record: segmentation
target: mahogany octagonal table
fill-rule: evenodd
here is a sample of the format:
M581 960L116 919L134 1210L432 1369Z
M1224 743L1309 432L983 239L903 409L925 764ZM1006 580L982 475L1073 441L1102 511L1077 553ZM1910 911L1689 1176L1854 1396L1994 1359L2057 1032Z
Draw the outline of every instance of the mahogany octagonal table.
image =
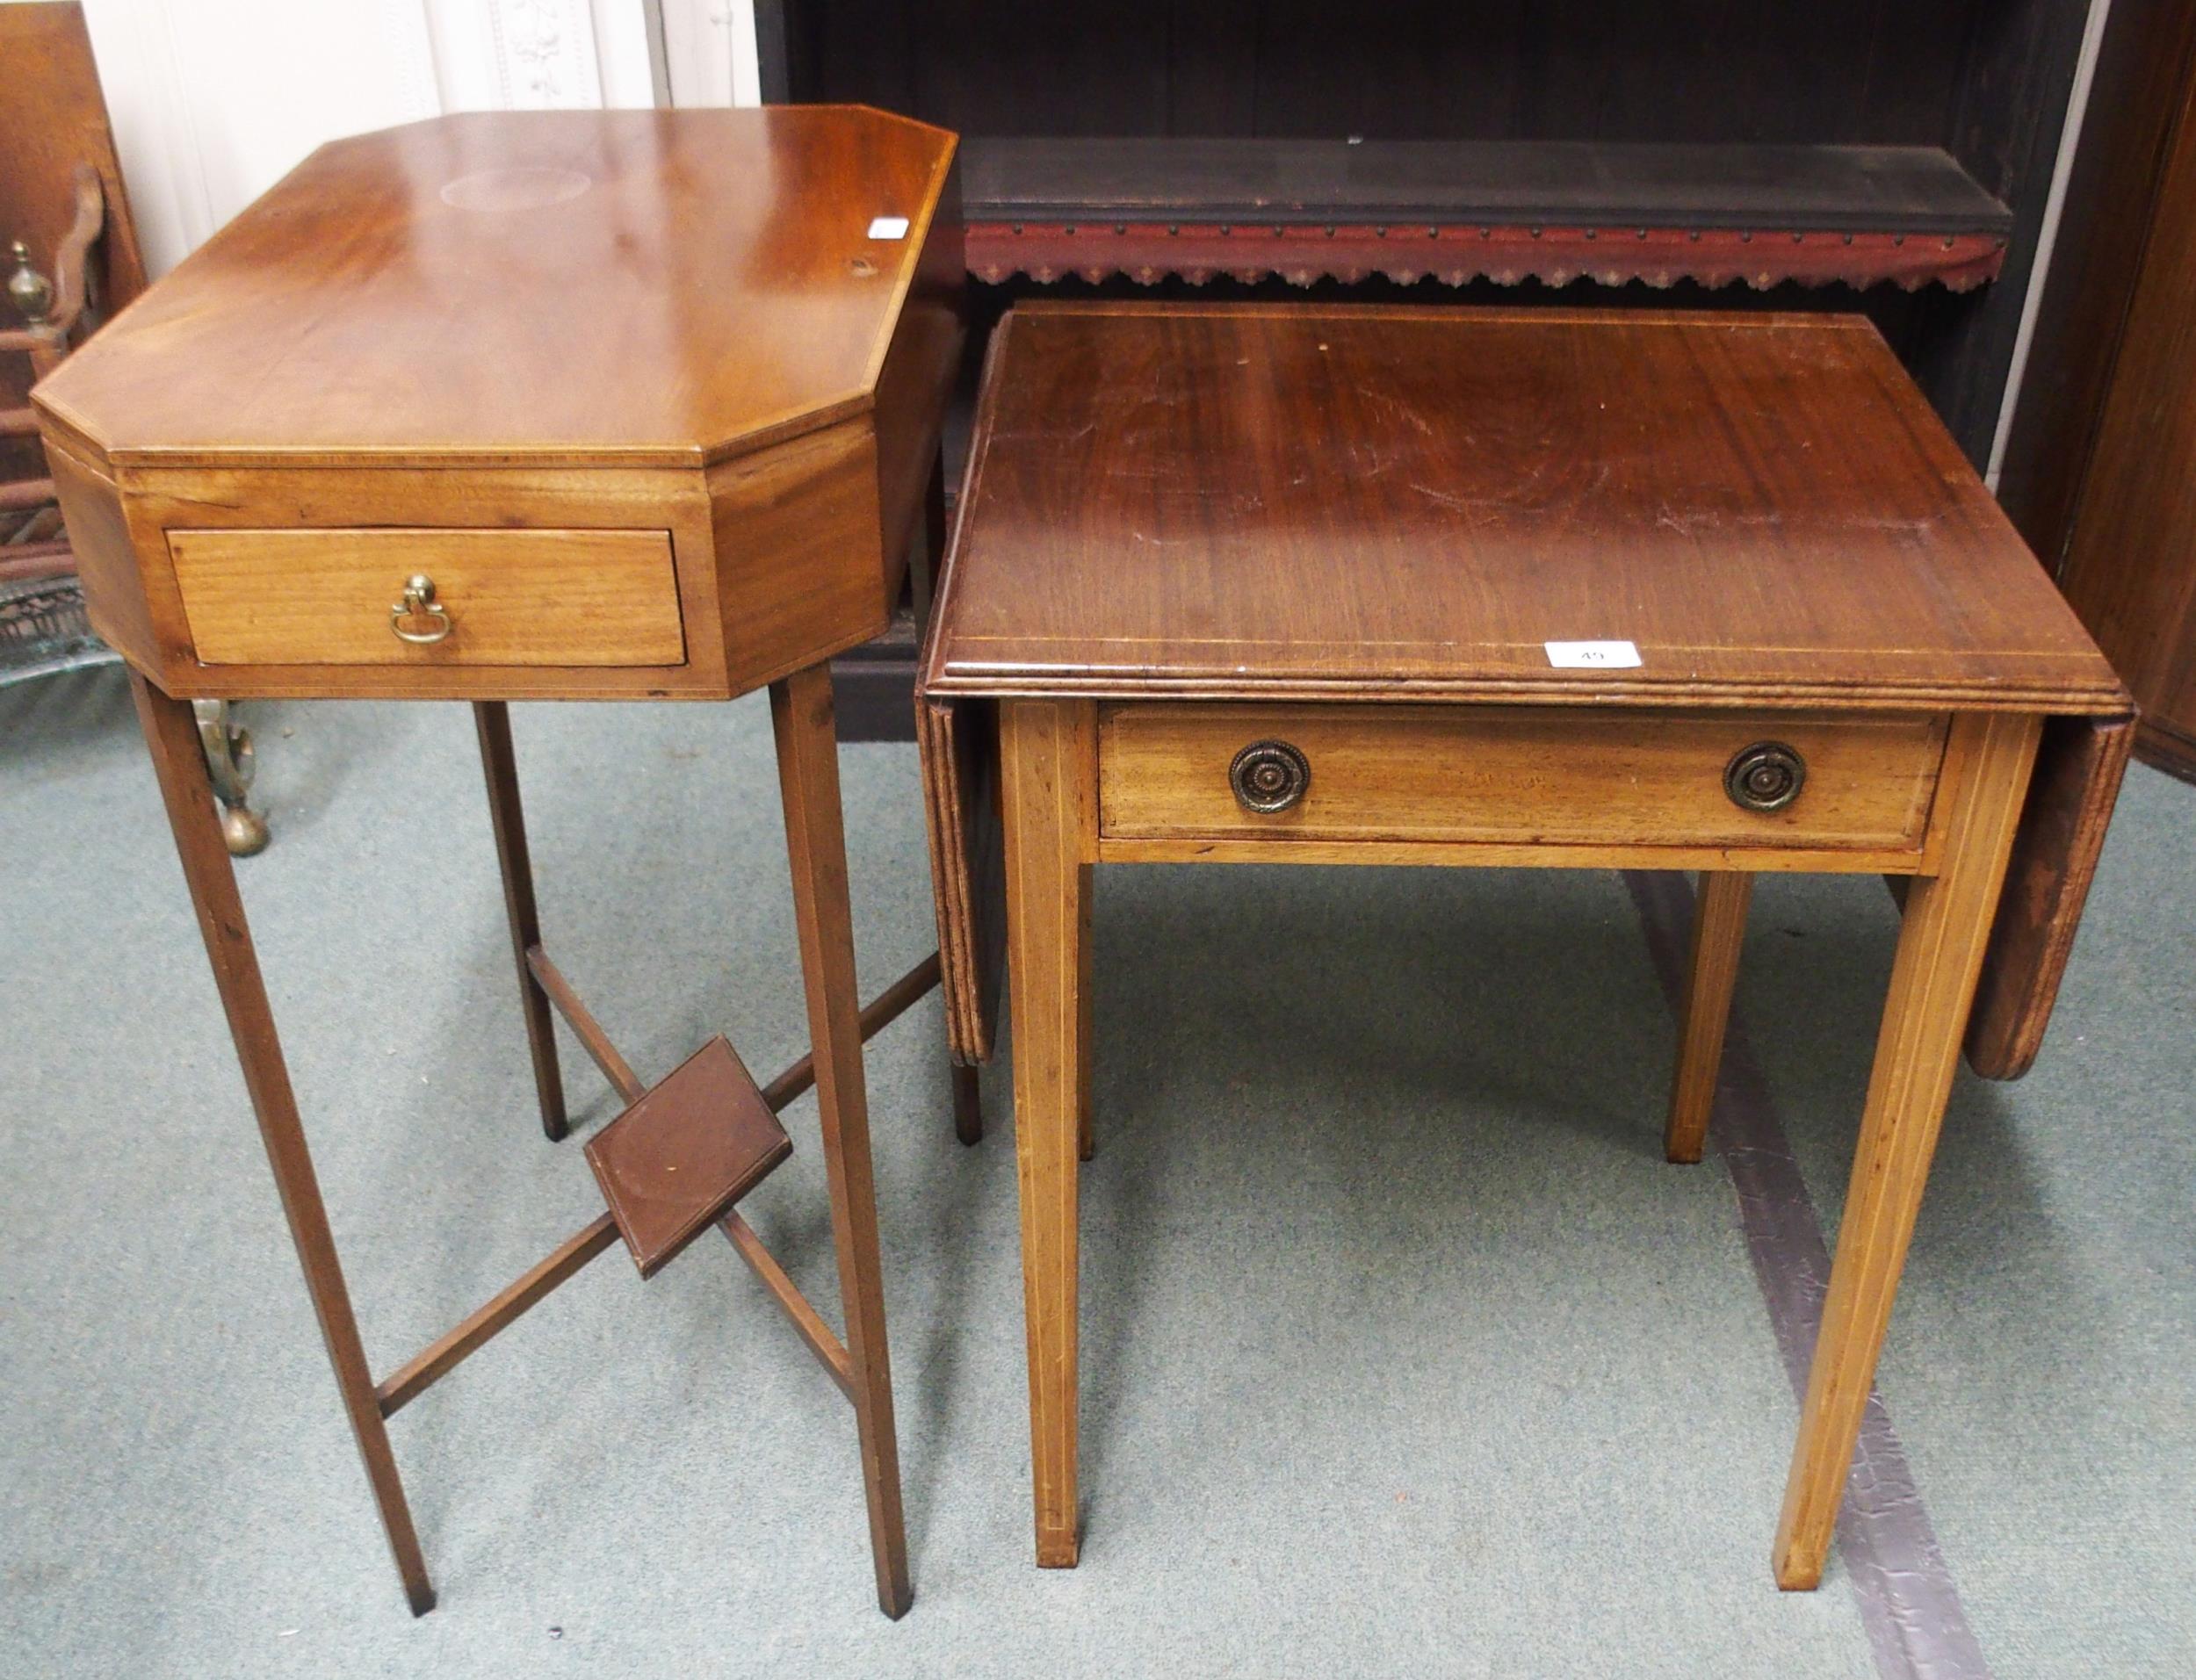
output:
M628 1101L619 1157L590 1146L604 1183L703 1141L725 1176L717 1202L671 1210L671 1243L625 1229L645 1273L709 1215L725 1229L855 1407L880 1604L895 1616L909 1604L862 1061L862 1040L928 986L933 960L863 1010L856 997L828 658L885 629L926 506L936 543L940 422L964 339L961 243L951 134L865 108L458 115L328 144L234 220L34 393L94 626L123 654L244 1073L340 1388L408 1597L418 1612L433 1597L389 1446L386 1418L618 1237L607 1212L425 1352L377 1384L355 1323L198 746L190 701L254 697L464 699L475 706L544 1129L567 1129L550 1012L557 1010ZM769 687L813 1053L759 1091L722 1047L658 1086L654 1102L541 948L506 709L515 699L726 699ZM818 1096L846 1323L842 1344L729 1204L776 1159L767 1114L814 1084ZM699 1094L733 1108L736 1129L679 1135L680 1106Z

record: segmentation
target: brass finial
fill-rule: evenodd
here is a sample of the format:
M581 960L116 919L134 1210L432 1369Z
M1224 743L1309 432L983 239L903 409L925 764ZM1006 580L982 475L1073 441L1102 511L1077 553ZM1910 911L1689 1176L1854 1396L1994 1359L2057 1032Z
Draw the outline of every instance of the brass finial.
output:
M20 240L11 242L10 253L13 266L7 283L8 296L25 320L33 327L43 324L54 303L54 284L33 267L26 246Z

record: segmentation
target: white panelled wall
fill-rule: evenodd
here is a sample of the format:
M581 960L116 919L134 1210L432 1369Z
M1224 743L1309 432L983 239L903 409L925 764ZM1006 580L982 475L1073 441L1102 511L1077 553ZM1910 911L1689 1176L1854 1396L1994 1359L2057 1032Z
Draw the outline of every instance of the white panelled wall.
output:
M150 268L162 273L325 140L450 112L482 109L757 104L758 91L753 0L83 0L132 204Z

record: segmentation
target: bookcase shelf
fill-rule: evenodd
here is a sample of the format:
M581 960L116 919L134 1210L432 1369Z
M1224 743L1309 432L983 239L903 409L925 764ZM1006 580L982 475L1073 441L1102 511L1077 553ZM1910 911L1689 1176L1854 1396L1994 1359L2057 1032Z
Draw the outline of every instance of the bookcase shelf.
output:
M1342 279L1524 281L1773 285L1781 283L1976 286L1997 276L2014 216L1943 149L1933 147L1486 141L971 137L962 157L970 271L984 280L1129 278Z

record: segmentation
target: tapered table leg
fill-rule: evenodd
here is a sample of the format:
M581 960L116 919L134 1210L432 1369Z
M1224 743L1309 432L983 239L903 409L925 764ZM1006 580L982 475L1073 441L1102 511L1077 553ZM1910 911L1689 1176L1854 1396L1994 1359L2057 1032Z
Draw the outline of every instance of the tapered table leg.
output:
M170 698L132 670L133 693L249 1093L340 1392L408 1599L415 1615L433 1608L434 1597L396 1467L315 1177L220 822L191 703Z
M847 865L845 855L832 684L827 663L817 664L770 686L770 696L828 1186L879 1604L895 1619L912 1605L897 1452Z
M1752 886L1752 874L1739 871L1706 871L1699 878L1685 993L1680 1013L1680 1043L1665 1130L1665 1157L1672 1163L1693 1164L1701 1160L1716 1088Z
M495 843L544 1134L553 1143L567 1136L568 1123L557 1056L551 1003L528 962L528 951L541 941L507 703L479 702L473 707Z
M1093 1056L1094 990L1087 980L1094 891L1091 868L1083 867L1079 899L1080 921L1076 946L1081 968L1077 987L1078 1008L1075 1095L1078 1160L1086 1164L1095 1158L1095 1140L1093 1098Z
M1971 716L1955 719L1936 797L1943 827L1940 870L1910 888L1773 1554L1775 1578L1787 1590L1810 1590L1819 1583L1852 1463L1853 1451L1931 1162L2033 761L2040 726L2033 717Z
M983 1136L983 1121L980 1102L980 1076L978 1068L957 1064L950 1067L954 1121L957 1138L963 1145L972 1145L980 1142Z
M1046 1567L1073 1567L1078 1560L1078 1158L1087 1096L1089 898L1094 845L1094 718L1087 703L1007 702L1000 709L1001 789L1005 833L1017 1171L1020 1193L1037 1563Z

